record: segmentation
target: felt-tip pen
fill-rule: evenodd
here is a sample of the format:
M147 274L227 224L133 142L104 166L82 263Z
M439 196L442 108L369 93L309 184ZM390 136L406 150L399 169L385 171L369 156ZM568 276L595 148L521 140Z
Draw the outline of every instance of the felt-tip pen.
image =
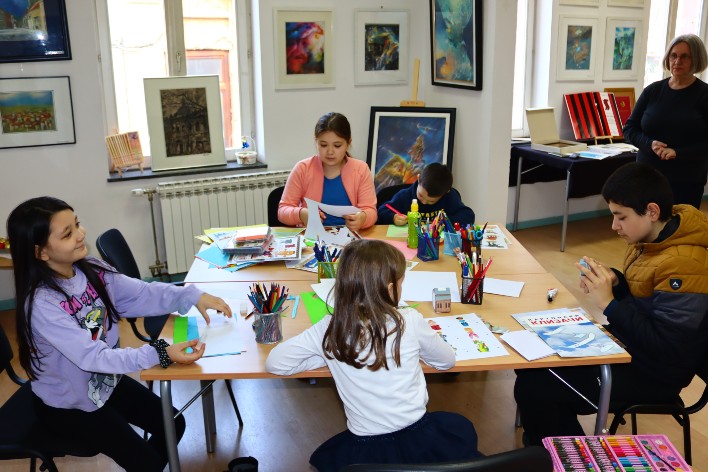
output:
M385 204L386 207L390 210L394 212L394 213L398 215L405 216L400 212L390 205L389 204Z
M558 289L556 288L552 288L548 290L547 294L547 298L549 303L553 301L554 300L558 293Z

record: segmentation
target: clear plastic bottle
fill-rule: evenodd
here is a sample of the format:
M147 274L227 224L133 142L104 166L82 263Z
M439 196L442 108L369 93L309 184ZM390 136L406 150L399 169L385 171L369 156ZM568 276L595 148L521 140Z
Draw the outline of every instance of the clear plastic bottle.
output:
M417 227L419 222L420 216L418 209L418 204L417 199L412 199L411 206L411 210L407 213L408 227L408 231L407 246L410 248L418 248L418 232Z

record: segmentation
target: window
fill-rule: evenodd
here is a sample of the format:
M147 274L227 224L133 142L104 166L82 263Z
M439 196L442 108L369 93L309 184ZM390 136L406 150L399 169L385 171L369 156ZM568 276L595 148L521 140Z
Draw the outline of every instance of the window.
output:
M529 38L528 17L530 0L519 0L517 6L517 19L514 74L512 112L512 136L515 137L529 135L525 130L525 109L527 105L527 80L529 76L527 72L527 57L529 57L527 49L527 45L533 43Z
M110 129L120 132L137 130L140 134L144 154L149 154L149 142L143 84L143 78L188 75L218 75L220 80L225 146L229 148L240 145L239 135L250 134L249 106L242 107L242 101L250 102L251 93L250 78L239 72L239 65L244 64L247 71L247 48L239 45L239 40L246 41L248 24L246 8L248 2L238 0L96 0L100 24L107 24L109 28L101 32L102 46L102 57L110 57L110 61L101 61L108 114L107 121Z
M652 1L651 5L644 82L645 87L653 82L660 80L666 76L663 69L662 60L668 45L673 38L680 35L689 33L700 35L700 29L702 20L703 0L667 0L663 1Z

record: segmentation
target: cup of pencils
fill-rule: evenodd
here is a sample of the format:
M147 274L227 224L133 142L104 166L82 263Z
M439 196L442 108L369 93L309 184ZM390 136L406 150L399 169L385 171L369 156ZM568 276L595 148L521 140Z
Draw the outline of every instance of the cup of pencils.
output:
M483 300L483 290L484 276L474 277L476 276L462 276L461 302L464 304L470 304L481 305Z
M332 278L336 278L337 269L338 265L338 262L329 262L323 261L325 262L318 262L317 269L318 278L318 282L321 282L322 279Z
M440 241L439 237L432 237L428 232L424 232L418 235L418 241L417 256L421 261L425 262L437 260L439 259L439 245Z
M248 296L254 307L254 321L252 326L255 333L255 339L257 343L264 344L271 344L276 343L282 340L282 312L286 309L283 305L288 296L288 288L274 283L270 283L270 290L267 285L263 283L255 283L250 287Z

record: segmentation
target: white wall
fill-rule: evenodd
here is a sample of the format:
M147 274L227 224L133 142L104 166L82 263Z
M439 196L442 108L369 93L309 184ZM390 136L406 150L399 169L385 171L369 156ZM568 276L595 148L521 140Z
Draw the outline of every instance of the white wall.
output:
M70 145L0 150L0 219L4 220L17 204L31 197L48 194L61 198L73 205L88 232L88 240L93 242L98 234L112 227L119 228L130 243L144 277L149 276L148 265L154 261L148 201L130 196L131 188L153 186L158 182L179 179L162 178L114 183L107 183L107 158L104 141L104 128L95 13L91 2L66 2L73 59L69 61L19 64L0 64L0 78L70 75L72 87L77 144ZM457 187L466 203L473 207L480 221L505 221L507 213L507 188L513 66L514 41L516 0L484 1L484 59L482 92L431 86L430 62L429 0L390 0L385 2L386 9L410 11L410 69L416 56L422 61L418 97L431 107L457 107L457 117L453 164ZM262 94L262 104L257 105L259 150L266 157L270 170L289 169L296 161L314 153L313 127L318 117L329 110L341 111L350 119L353 130L353 155L366 159L370 106L397 106L401 100L410 98L410 86L353 86L353 21L355 8L380 8L382 1L304 0L295 3L302 8L333 8L335 27L335 88L316 90L274 90L273 6L293 7L291 0L251 0L254 21L260 22L260 48L254 49L256 94ZM10 271L0 271L0 301L14 298Z

